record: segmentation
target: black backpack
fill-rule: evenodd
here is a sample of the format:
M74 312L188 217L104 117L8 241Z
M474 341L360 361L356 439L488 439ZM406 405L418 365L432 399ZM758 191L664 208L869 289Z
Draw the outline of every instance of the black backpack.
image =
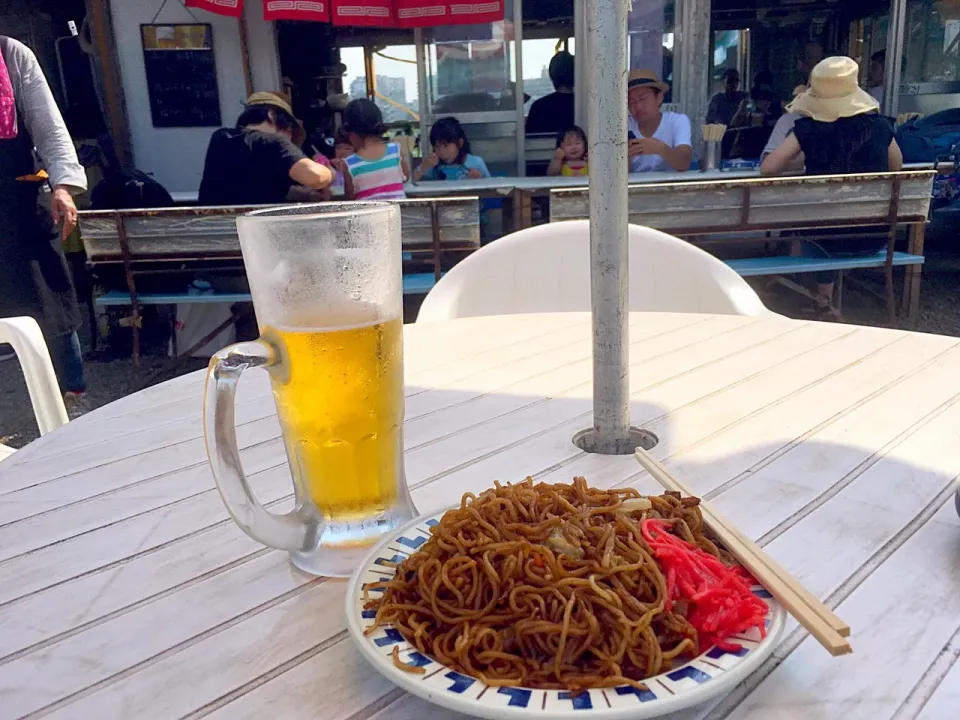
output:
M906 163L932 163L954 157L960 149L960 109L950 109L924 117L912 119L899 127L896 138Z
M97 184L91 195L91 203L94 210L155 208L170 207L174 205L173 199L169 193L160 183L141 171L134 170L112 174Z

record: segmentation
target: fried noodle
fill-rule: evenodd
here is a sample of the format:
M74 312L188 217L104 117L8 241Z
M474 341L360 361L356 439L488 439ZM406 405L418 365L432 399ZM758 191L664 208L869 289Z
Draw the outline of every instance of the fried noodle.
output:
M525 482L495 487L477 496L465 494L459 508L448 511L431 531L431 539L398 566L395 577L378 585L384 594L365 605L378 611L369 633L384 625L393 625L419 652L489 685L572 690L630 685L643 689L642 680L669 670L675 660L697 655L698 633L685 616L686 602L676 602L666 610L666 579L640 532L639 522L650 517L671 520L675 535L729 564L733 560L708 536L696 499L673 494L644 498L634 489L601 490L588 487L584 478L576 478L572 485Z

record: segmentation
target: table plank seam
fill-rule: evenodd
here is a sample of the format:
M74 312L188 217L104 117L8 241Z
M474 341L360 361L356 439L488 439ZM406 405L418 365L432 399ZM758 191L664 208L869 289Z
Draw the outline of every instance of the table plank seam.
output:
M828 608L835 609L846 599L884 562L888 559L914 535L932 519L945 503L951 500L955 492L955 479L949 482L929 503L853 573L832 593L822 601ZM803 627L798 627L780 643L772 656L739 685L710 712L700 720L724 720L793 652L808 638L809 634Z
M940 687L944 680L960 659L960 624L957 629L935 659L922 674L922 680L910 691L890 720L915 720L923 711L929 701Z
M684 447L684 452L688 452L711 440L718 438L721 434L741 425L772 408L776 408L838 376L850 370L866 360L875 356L900 342L902 338L897 338L891 342L875 349L800 387L768 403L762 407L740 416L736 420L717 430ZM731 388L737 387L755 379L760 375L777 370L780 366L774 366L730 385L724 388L724 392ZM849 333L830 341L827 345L849 338L856 333ZM808 353L804 352L781 363L790 362ZM674 458L680 453L671 453L667 458ZM826 346L821 346L808 352L813 352ZM690 405L695 405L699 400Z
M880 388L863 397L854 404L827 418L810 429L774 451L742 472L705 494L705 498L709 500L732 488L774 462L834 423L850 415L864 405L886 393L915 374L942 360L943 356L956 350L960 342L958 342L916 368L912 368ZM645 471L637 474L644 475Z
M25 520L38 517L51 512L81 504L85 502L134 488L145 483L153 482L170 476L208 466L208 461L204 459L187 465L168 469L158 474L154 475L108 489L96 494L70 501L61 505L0 524L0 528ZM5 496L0 494L0 502L11 502L10 495L34 489L51 482L59 482L72 476L66 475L57 478L53 478L42 483L10 492ZM274 442L280 439L280 435L275 435L241 447L241 452L247 452ZM256 475L287 463L285 461L253 473ZM79 474L89 472L89 470L84 470L74 474ZM173 445L157 449L164 450ZM195 442L197 438L186 442Z
M64 480L78 475L105 468L125 460L129 460L167 450L198 441L203 439L203 433L202 428L198 428L198 435L159 447L153 447L146 450L129 455L114 457L99 464L79 469L29 485L0 493L0 501L18 492L39 488L47 484ZM275 414L275 412L266 416L238 424L237 429L271 419ZM204 464L207 461L198 461L186 466L170 469L166 472L174 472ZM267 441L263 440L240 449L243 450L260 445Z
M55 540L5 558L0 559L0 566L8 562L37 552L114 526L127 521L138 519L158 511L163 511L185 502L192 500L214 491L216 488L206 488L193 493L152 508L121 517L115 516L109 521L91 528ZM25 520L17 520L7 525L14 525Z
M835 497L858 478L884 458L894 449L960 401L960 392L902 431L876 451L859 463L830 487L764 535L757 541L764 545L774 540Z
M165 422L163 422L136 430L125 432L120 435L62 449L58 448L56 452L40 454L32 452L8 469L12 470L24 463L33 462L58 458L77 452L87 450L100 446L119 442L138 435L155 432L160 429L183 424L183 417ZM186 398L168 404L164 406L150 406L150 412L162 407L168 409L176 405L189 405L200 406L200 398ZM260 403L269 396L269 392L255 397L246 397L236 405L237 409ZM267 415L240 423L238 427L255 422L263 421L271 416ZM119 419L131 415L143 415L142 409L135 413L129 413L109 420ZM85 422L83 417L72 422L77 423ZM33 443L29 443L24 449L32 449ZM134 455L126 457L137 457Z
M48 483L61 481L73 476L89 472L99 468L106 467L120 461L134 458L144 455L193 442L202 437L202 433L195 437L172 443L161 448L156 448L132 455L112 458L104 463L72 472L42 481L37 483L4 493L0 493L0 500L9 495L26 490L39 488ZM698 340L694 342L676 349L670 352L676 352L686 348L693 347L698 343L717 338L732 332L735 332L749 328L755 325L757 321L752 321L736 327L724 329L718 333ZM276 414L274 409L267 415L238 424L238 429L247 426L273 418ZM684 324L683 326L658 334L660 335L688 328L707 321L714 319L713 317L703 318L698 317L696 321ZM784 335L795 332L811 323L801 323L796 327L792 328L786 332L773 338L758 343L751 347L756 347L764 344ZM246 447L240 449L245 450L256 447L268 442L272 442L279 439L281 435L276 435ZM149 481L154 478L146 478L144 480L118 487L106 492L107 493L116 491L135 486L139 482ZM206 461L197 461L199 462L184 467L171 469L169 472L175 472L203 465ZM265 395L257 400L251 400L246 404L251 404L262 400L269 395ZM668 352L642 361L645 362L670 353ZM415 415L406 419L413 420L423 416ZM414 446L406 449L408 451L420 446ZM641 343L650 338L645 338L637 342ZM81 502L90 498L85 498L75 502ZM49 510L56 510L63 506L56 507ZM691 372L701 367L699 366L688 372Z
M890 348L898 343L901 337L880 347L793 391L745 415L717 430L664 456L661 461L666 462L683 457L691 451L750 420L758 417L768 410L784 404L817 387L822 383L848 371L865 360ZM741 480L752 475L759 469L785 454L791 448L813 433L825 427L848 414L875 396L882 394L895 385L895 380L865 397L855 405L828 418L796 439L776 450L762 460L719 487L724 487L736 480ZM633 484L650 474L642 469L614 483L611 487L620 487ZM725 387L722 392L755 378L759 375L777 369L780 365L774 365L742 380ZM642 423L641 428L647 428L661 421L665 416L660 416ZM678 410L692 406L711 395L706 396L675 409ZM563 461L544 472L553 472L570 461ZM919 368L909 370L899 377L898 381L904 379ZM833 339L831 343L851 336L853 332ZM704 497L708 499L718 494L716 489L711 493L707 493ZM921 368L936 361L940 355L925 363ZM789 362L806 353L802 353L783 362ZM943 351L941 355L954 348Z
M154 655L100 680L80 690L68 694L55 701L24 716L23 720L38 718L69 705L75 701L100 691L186 649L206 640L251 618L298 596L330 580L326 577L307 578L303 575L303 583L263 603L172 646Z
M242 684L225 694L188 714L183 716L181 720L198 720L227 705L237 699L298 666L327 650L349 639L349 630L344 629L303 652L265 672L253 680Z
M90 501L97 500L153 482L176 475L208 466L208 461L204 460L193 464L167 471L120 486L115 487L96 494L74 500L61 505L5 522L0 523L0 530L12 525L41 517L47 514L78 506ZM286 465L286 460L282 461L251 474L251 478ZM246 446L240 450L245 451L276 441L280 437L275 437ZM189 496L190 497L215 488L212 484L199 493ZM0 496L0 502L4 501Z
M533 341L554 335L567 336L570 328L559 329L539 335L532 336L506 345L484 350L474 355L472 359L485 354L497 355L507 349L516 346L528 346ZM464 375L459 375L446 381L445 386L433 386L421 388L404 397L412 398L452 384L457 383L488 372L490 368L485 368L475 371L471 371ZM458 366L463 362L463 357L458 357L456 361L426 368L417 368L416 373L428 375L437 370L452 365ZM542 349L528 354L524 354L512 359L511 362L518 362L536 357L541 354ZM582 346L581 340L571 342L563 342L550 350L561 350L568 347ZM687 327L708 321L712 318L699 318L695 321L681 327Z
M237 568L272 552L280 552L265 547L214 568L192 578L100 616L84 622L69 629L0 658L0 666L50 646L146 606Z
M42 486L47 483L60 481L76 475L92 471L113 464L122 460L126 460L149 454L158 450L164 450L168 448L175 447L188 443L194 442L198 439L202 438L202 428L199 428L198 434L194 437L172 443L161 448L152 448L145 451L113 458L99 465L96 465L71 472L30 485L6 492L0 492L0 501L4 496L25 490L34 489ZM655 337L688 328L698 324L705 323L713 319L712 317L704 317L690 316L696 319L679 327L668 330L651 337ZM237 424L238 429L260 422L271 419L277 415L274 407L268 414ZM270 395L265 392L263 395L253 399L249 399L245 402L240 404L240 406L250 405L261 402ZM754 321L735 328L725 330L710 338L719 336L729 332L738 330L752 326L756 322ZM133 434L138 434L148 432L152 432L157 428L178 423L166 423L137 431ZM247 447L254 447L280 438L280 435L276 435ZM457 380L452 380L451 383L470 378L474 375L479 374L484 371L479 371L462 377ZM192 465L173 469L175 471L192 467L204 464L205 460ZM413 420L421 417L424 415L414 415L407 418L407 420ZM83 448L95 447L101 443L94 443ZM31 461L39 459L34 457L26 458L24 461ZM58 457L57 454L42 457L46 458ZM651 338L645 338L636 342L640 343ZM412 397L421 393L414 393L406 397ZM691 344L691 346L703 340L702 339ZM511 345L520 344L521 340L516 343L511 343ZM70 452L80 448L75 448L64 453ZM535 354L523 357L535 357ZM246 447L240 449L244 450L249 449ZM556 330L552 333L562 332ZM453 362L444 364L453 364ZM442 365L436 367L442 367Z
M528 404L446 434L406 448L407 452L417 449L425 448L500 419L509 415L564 396L576 390L590 386L593 381L587 381L567 387L548 396L531 396ZM474 397L425 413L404 418L406 422L426 418L433 414L464 405L490 395L500 394L504 390L544 373L537 374L488 391ZM713 335L706 336L658 355L648 357L631 365L631 367L639 367L646 363L659 359L674 353L689 349L704 341L717 339L729 331L728 328ZM661 338L676 331L672 330L657 335L643 338L630 343L631 347L642 344L650 340ZM549 371L558 370L589 360L587 356L553 368ZM754 325L752 323L735 329L739 330ZM689 329L689 325L680 329Z
M511 381L507 384L483 392L475 396L423 413L406 417L405 421L425 419L434 414L456 408L492 394L498 394L504 389L520 384L549 372L553 372L590 359L588 355L548 368L538 368L536 373ZM630 342L630 347L641 345L649 341L661 339L665 336L693 327L701 323L694 322L635 340ZM484 370L434 387L429 388L419 393L415 393L406 397L414 397L429 392L447 390L452 385L475 376L484 374L490 370ZM704 340L721 336L728 331L724 330L716 334L705 337L657 356L652 356L644 361L652 360L667 354L693 346ZM517 358L511 362L517 362L536 357L541 353L534 354ZM579 342L557 347L552 350L562 350L567 347L572 347L583 344ZM443 438L435 439L410 448L426 446ZM581 383L559 392L567 392L588 383ZM531 405L543 399L531 397ZM749 327L752 323L742 327Z
M473 354L492 354L517 345L527 345L532 340L549 336L555 334L569 332L570 328L579 323L583 323L589 321L589 313L583 318L578 318L569 325L552 329L544 332L526 336L495 347L486 347L479 353L474 352ZM434 365L425 365L417 368L417 371L427 373L449 366L459 364L464 359L464 355L459 355Z
M40 513L33 513L35 514L25 516L16 520L0 524L0 528L10 524L42 515L48 512L54 512L66 507L77 505L90 500L103 497L113 493L120 492L133 487L141 483L150 482L164 476L167 476L179 472L202 466L206 464L206 461L200 461L196 463L172 470L157 476L151 476L129 484L116 487L98 494L77 500L55 508L51 508ZM272 442L279 439L279 435L268 437L267 439L242 448L244 450L248 450L264 444L268 442ZM70 477L70 475L62 476L45 481L36 485L21 489L13 492L20 492L20 491L38 487L48 482L58 481ZM657 337L660 337L670 332L676 332L674 330L664 332L653 336L638 340L633 344L639 344ZM241 427L245 425L249 425L272 417L276 414L271 412L271 415L246 422L239 425L238 427ZM452 433L437 439L432 440L420 445L411 446L407 451L421 447L425 444L432 443L454 434ZM674 351L678 351L684 348L690 347L706 339L711 339L717 336L711 336L708 338L704 338L688 345L683 346ZM192 442L192 440L178 442L166 447L174 447L179 444L183 444L185 442ZM407 419L417 419L424 416L422 415L414 415ZM504 414L483 422L488 422L504 416ZM646 362L662 356L658 355L647 359ZM682 327L686 328L691 326L697 323L692 323ZM529 405L532 405L543 400L540 400L536 400ZM91 469L86 469L78 472L87 472ZM475 427L478 425L474 425L463 429L466 430L471 427ZM430 411L431 412L424 415L430 414L437 411ZM110 462L115 462L119 459L115 459ZM580 385L576 385L574 387L580 387ZM745 325L743 327L747 327L750 325ZM475 397L470 400L476 399ZM134 455L129 457L135 457ZM126 458L119 458L124 459Z
M149 395L161 395L161 397L169 397L171 388L194 392L186 380L192 373L180 376L161 385L152 386L127 396L122 400L142 399ZM137 407L128 411L111 414L109 405L98 409L99 419L108 420L121 419L125 417L143 415L143 407ZM149 407L162 409L171 407L178 404L196 401L195 394L190 397L185 397L167 402L154 403L149 404ZM32 442L23 450L39 448L43 449L56 443L53 436L44 436ZM37 456L32 453L27 453L29 456L28 460L36 459L44 456ZM126 403L113 403L125 407ZM22 464L25 460L19 460L17 464Z
M380 712L406 697L407 693L399 688L394 688L381 697L375 702L354 713L345 720L368 720Z
M640 425L641 428L646 428L663 420L673 413L696 404L753 380L764 374L775 370L785 363L791 362L802 356L820 349L820 347L813 347L795 355L772 364L723 387L705 394L689 402L673 408L660 415L649 419ZM480 462L504 449L509 449L522 444L530 439L539 437L575 420L591 415L589 411L580 415L509 445L442 473L410 486L414 489L418 489L422 486L433 482L454 471L468 467L476 462ZM575 453L548 467L532 474L532 479L537 479L558 470L586 456L582 451L575 451ZM631 394L631 398L641 393L681 377L685 374L699 370L711 363L706 363L679 374L644 387ZM645 471L641 471L611 485L616 488L625 483L633 481L644 475ZM844 334L831 339L826 345L848 338L860 330L855 328ZM767 339L750 347L754 348L781 339L790 333L786 333ZM738 351L711 362L729 359L738 353ZM848 367L862 361L863 357L851 362ZM641 366L647 360L637 363L636 367ZM895 340L884 347L888 347L896 342ZM737 423L732 423L729 428ZM480 422L477 426L484 424Z
M753 476L756 472L781 457L813 435L846 416L874 398L880 396L915 372L917 368L907 371L896 379L871 393L844 410L829 417L795 439L776 449L746 470L738 474L713 490L704 494L704 499L712 499L746 479ZM865 360L890 348L900 342L899 338L829 373L758 409L739 417L734 421L715 431L664 456L661 461L665 463L686 456L689 452L771 409L784 404L817 387L824 382L848 371ZM633 484L650 474L646 471L641 469L614 484L613 488ZM940 356L956 348L952 346L922 365L920 369L938 360ZM659 421L663 418L655 418L640 426L645 428ZM837 338L831 342L849 337L849 334ZM737 386L739 382L724 389Z
M478 456L446 470L409 485L411 490L417 490L452 474L507 450L518 447L531 440L542 437L569 423L592 416L593 411L589 410L511 442L488 451ZM747 347L736 350L715 360L701 364L690 369L638 389L630 394L631 400L642 393L668 382L674 381L694 372L702 370L719 361L726 360L782 338L806 326L805 324ZM648 361L644 360L630 365L631 369L640 367ZM583 454L579 451L565 459L569 462ZM789 358L769 366L773 367L795 358ZM475 427L481 426L488 421L484 421ZM455 435L465 431L458 431ZM771 368L766 368L762 372Z
M175 506L181 503L207 494L217 490L215 484L209 483L205 485L198 485L198 490L139 512L121 516L114 516L111 521L55 540L9 557L0 559L0 565L14 559L124 522ZM45 515L124 492L142 485L203 468L208 463L200 462L194 465L153 476L85 498L1 524L0 529L7 529L19 523L32 521ZM286 462L282 461L250 473L252 479L286 466Z
M145 550L133 553L115 561L106 564L60 580L44 587L38 588L9 599L0 603L0 610L11 604L26 598L37 595L60 585L96 574L114 569L132 561L157 553L185 540L191 539L220 527L229 525L233 522L232 518L227 517L223 519L167 541ZM293 499L293 493L263 504L266 509L270 509ZM11 561L4 561L1 565Z

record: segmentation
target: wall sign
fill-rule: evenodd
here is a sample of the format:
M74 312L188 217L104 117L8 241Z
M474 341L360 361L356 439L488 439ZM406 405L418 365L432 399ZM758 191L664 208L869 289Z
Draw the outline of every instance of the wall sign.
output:
M220 103L212 38L212 26L208 24L144 24L141 28L147 86L154 127L219 127L221 123Z

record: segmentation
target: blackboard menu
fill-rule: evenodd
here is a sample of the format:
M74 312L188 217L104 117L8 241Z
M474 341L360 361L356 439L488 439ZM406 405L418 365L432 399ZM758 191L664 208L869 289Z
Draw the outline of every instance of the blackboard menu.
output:
M141 25L147 86L154 127L219 127L221 123L220 104L212 39L212 27L207 24L177 24L173 25Z

